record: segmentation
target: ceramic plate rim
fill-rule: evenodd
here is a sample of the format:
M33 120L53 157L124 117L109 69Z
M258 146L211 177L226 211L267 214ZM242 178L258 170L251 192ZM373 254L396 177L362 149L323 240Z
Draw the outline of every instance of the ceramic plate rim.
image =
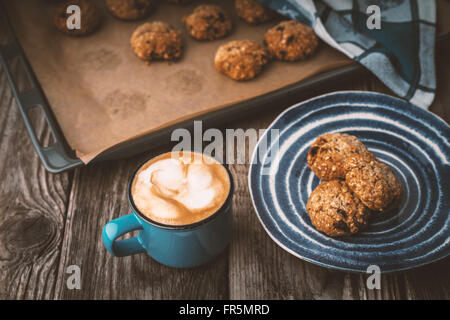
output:
M354 273L368 273L360 269L348 267L343 267L325 263L311 259L300 254L287 247L270 232L263 221L257 208L254 197L254 192L251 181L252 175L255 169L254 158L258 150L261 140L266 136L268 129L272 127L277 121L290 111L300 106L325 97L337 95L364 95L381 96L386 99L392 99L405 104L405 103L410 104L413 109L415 108L424 111L449 128L449 125L439 116L425 109L413 105L407 101L401 99L390 95L371 91L355 90L345 90L341 91L335 91L316 96L295 104L282 111L267 127L265 132L259 139L254 149L250 158L249 173L248 171L247 182L253 207L260 223L263 227L265 231L274 242L284 250L296 257L304 261L329 269ZM450 251L442 256L437 258L428 260L421 263L416 264L385 271L381 270L381 274L385 274L415 269L442 260L450 256Z

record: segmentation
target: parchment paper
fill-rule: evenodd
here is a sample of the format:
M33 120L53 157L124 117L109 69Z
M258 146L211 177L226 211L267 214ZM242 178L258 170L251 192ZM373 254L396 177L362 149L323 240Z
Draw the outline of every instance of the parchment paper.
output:
M322 43L316 55L303 62L272 62L256 79L246 82L236 82L216 71L213 62L215 52L220 45L234 39L251 39L261 42L265 31L277 22L270 23L259 26L249 26L239 20L235 14L232 1L213 1L221 4L228 10L234 21L233 33L224 39L208 42L200 42L188 37L180 19L202 1L185 6L161 4L147 20L163 20L183 31L184 53L181 60L173 63L163 62L153 62L148 66L135 56L129 45L130 36L136 27L144 21L123 22L109 15L102 1L96 1L103 12L103 23L101 28L91 36L77 38L64 35L55 29L52 22L54 5L49 1L23 0L19 1L6 1L8 14L29 61L45 93L67 141L80 159L86 164L103 151L120 143L210 111L225 107L276 90L327 70L354 63L341 53Z

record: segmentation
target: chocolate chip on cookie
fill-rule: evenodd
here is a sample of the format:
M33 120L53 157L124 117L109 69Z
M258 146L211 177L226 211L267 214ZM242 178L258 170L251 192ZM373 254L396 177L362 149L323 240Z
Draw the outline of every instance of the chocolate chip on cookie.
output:
M119 19L126 20L136 20L141 19L147 17L151 13L154 8L156 4L156 0L105 0L106 6L111 14L115 17Z
M201 5L196 7L192 13L184 17L183 21L189 34L194 38L198 40L212 40L224 37L232 30L232 22L227 12L221 7L217 5Z
M174 60L181 57L183 44L182 41L181 32L176 30L167 23L159 21L145 23L138 27L132 34L130 42L133 50L139 58L146 61L158 60L162 59L165 60Z
M348 156L362 152L367 151L367 149L363 143L356 137L345 133L327 133L318 137L313 143L308 151L307 160L308 165L320 180L345 179L344 161Z
M341 236L353 234L362 230L367 224L370 211L355 195L346 184L344 181L340 180L323 181L311 194L308 200L306 208L312 223L316 229L330 236Z
M275 17L280 16L275 11L267 7L262 5L255 0L235 0L235 7L237 15L242 19L248 23L253 25L270 21L274 19Z
M73 36L82 36L87 35L93 32L100 26L102 18L99 10L91 1L87 0L68 0L70 1L65 1L57 6L54 13L54 24L58 30L66 34ZM67 25L68 19L74 13L67 13L67 9L72 5L77 5L80 9L80 28L69 29Z
M312 28L294 20L290 20L288 21L284 21L275 26L267 31L264 37L264 43L267 47L268 51L275 57L280 60L290 61L303 60L314 53L318 45L319 41Z
M380 161L370 152L362 152L364 153L350 155L345 161L344 166L344 170L346 171L345 180L349 187L367 207L373 210L382 212L387 210L398 204L403 191L402 185L393 172L389 167Z
M270 59L268 52L259 44L251 40L235 40L223 45L217 50L214 63L217 70L227 75L231 78L237 80L248 80L253 78L261 72L264 65L268 63Z

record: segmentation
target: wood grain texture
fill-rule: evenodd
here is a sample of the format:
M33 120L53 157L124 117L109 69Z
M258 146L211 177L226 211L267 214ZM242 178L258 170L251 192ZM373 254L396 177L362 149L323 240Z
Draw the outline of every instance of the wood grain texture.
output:
M275 244L263 229L253 209L247 184L248 164L234 164L230 166L236 187L233 203L233 239L229 248L213 262L202 267L182 270L164 267L144 254L125 258L112 258L101 243L101 231L106 222L129 212L126 196L126 187L131 174L142 161L162 152L170 150L169 146L129 159L98 163L68 173L53 175L46 173L32 147L3 72L0 73L0 299L243 299L450 299L450 258L418 269L382 276L381 290L369 290L366 286L367 276L329 270L295 258ZM323 93L339 90L367 90L391 94L375 77L365 72L348 81L339 83L269 106L225 123L221 129L230 128L266 128L281 111L290 104ZM438 54L438 95L431 109L448 122L450 118L450 63L446 58L450 53L450 41ZM81 290L67 289L67 269L71 264L81 267ZM42 143L49 143L51 136L42 118L35 116L33 124Z
M47 299L52 298L56 281L67 206L70 187L71 174L54 175L47 173L41 164L33 148L7 82L5 74L1 69L0 74L0 216L0 299ZM42 118L32 114L31 119L39 140L46 145L50 140L50 132ZM25 79L22 74L16 70L16 65L13 65L13 72L19 83L23 83Z

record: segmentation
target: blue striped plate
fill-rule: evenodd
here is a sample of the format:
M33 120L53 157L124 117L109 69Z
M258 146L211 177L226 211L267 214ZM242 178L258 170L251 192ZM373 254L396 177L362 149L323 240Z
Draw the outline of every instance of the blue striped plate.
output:
M325 267L354 272L365 272L370 265L378 265L383 273L413 268L447 257L450 252L450 127L442 120L433 114L394 97L375 93L347 91L323 95L296 105L283 112L270 126L259 142L253 154L249 174L249 186L253 203L261 223L272 239L285 250L302 259ZM343 132L357 136L379 159L389 165L403 184L405 192L399 210L383 216L378 215L362 233L343 238L331 238L317 231L312 225L305 208L309 195L320 182L307 165L307 153L310 146L317 137L325 132Z

